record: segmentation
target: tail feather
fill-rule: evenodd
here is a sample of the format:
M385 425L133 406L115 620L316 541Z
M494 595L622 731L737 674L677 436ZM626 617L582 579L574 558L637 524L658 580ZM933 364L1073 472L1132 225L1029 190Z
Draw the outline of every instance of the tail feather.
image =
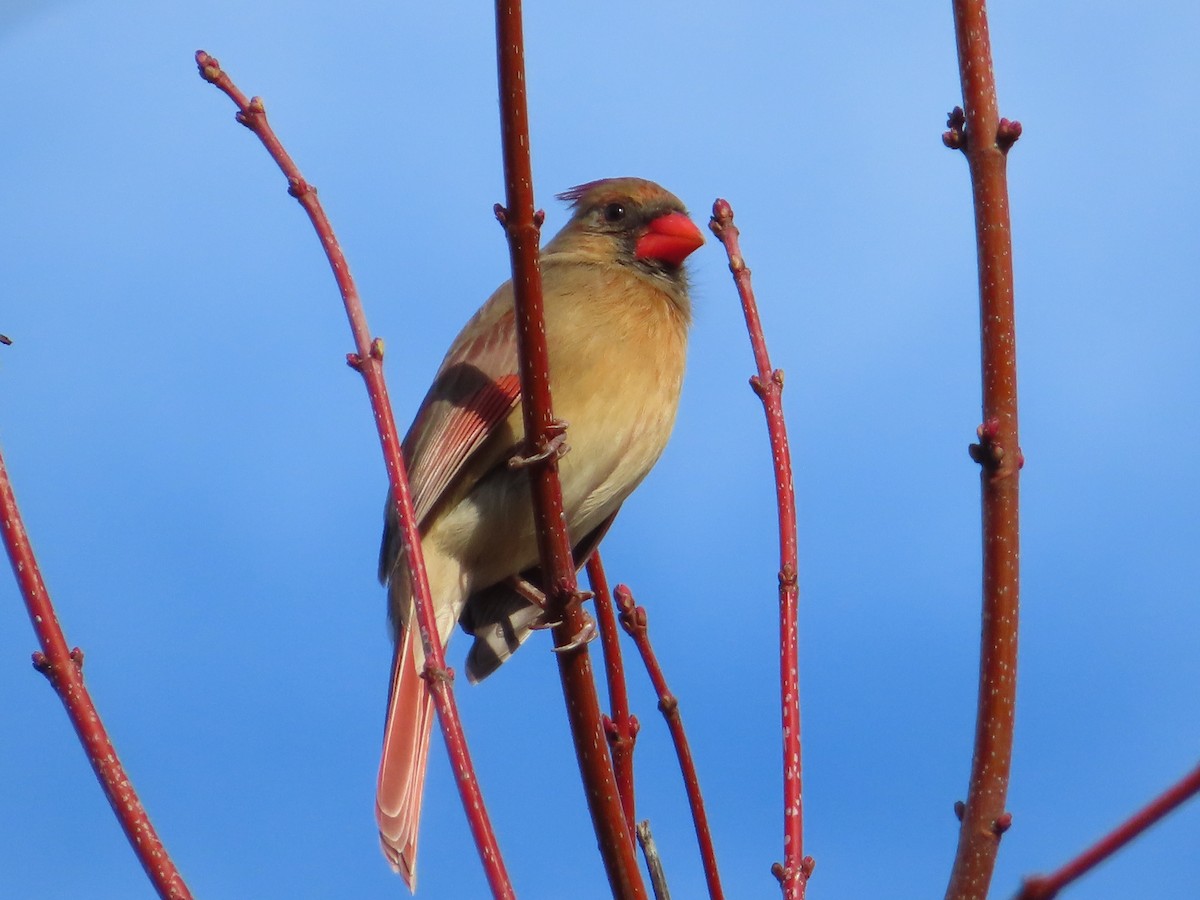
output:
M415 892L417 839L434 713L432 696L418 666L414 628L408 628L394 655L392 679L377 788L376 815L384 855L409 888Z

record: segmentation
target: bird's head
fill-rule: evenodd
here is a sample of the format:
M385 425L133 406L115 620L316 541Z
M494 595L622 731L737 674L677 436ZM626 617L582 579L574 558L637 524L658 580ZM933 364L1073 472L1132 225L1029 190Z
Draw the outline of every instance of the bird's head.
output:
M654 182L637 178L613 178L586 183L559 194L558 198L572 203L573 214L571 219L545 249L547 253L563 252L582 255L600 262L615 262L631 266L649 276L686 288L683 264L687 257L704 243L704 238L678 198Z

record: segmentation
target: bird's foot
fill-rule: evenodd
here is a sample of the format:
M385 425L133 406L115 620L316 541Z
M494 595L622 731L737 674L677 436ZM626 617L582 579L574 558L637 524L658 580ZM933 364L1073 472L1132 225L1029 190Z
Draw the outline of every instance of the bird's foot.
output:
M566 432L568 425L565 421L555 420L551 426L549 439L537 444L535 452L528 454L517 453L508 459L508 468L514 470L524 468L549 459L560 459L569 452L570 447L566 440Z

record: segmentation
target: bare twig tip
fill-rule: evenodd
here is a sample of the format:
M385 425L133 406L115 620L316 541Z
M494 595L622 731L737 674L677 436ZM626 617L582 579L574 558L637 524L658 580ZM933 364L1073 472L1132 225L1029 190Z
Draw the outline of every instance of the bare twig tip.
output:
M202 78L210 83L214 83L219 79L222 74L219 61L203 50L198 50L195 55L195 59L198 67L199 72Z
M633 611L635 605L631 590L625 585L619 583L614 590L614 596L620 610L624 613L629 613Z

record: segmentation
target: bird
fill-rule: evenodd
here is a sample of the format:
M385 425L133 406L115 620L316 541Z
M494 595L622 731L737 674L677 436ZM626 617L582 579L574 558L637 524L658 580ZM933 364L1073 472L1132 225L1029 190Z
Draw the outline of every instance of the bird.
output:
M691 312L685 260L705 242L680 199L652 181L628 177L587 182L558 195L572 210L565 227L539 251L553 414L566 423L564 455L558 460L564 508L576 566L583 567L625 500L659 460L672 430L681 393ZM540 583L528 469L508 463L522 453L524 440L512 281L499 287L460 331L444 358L402 444L439 635L446 643L457 621L474 639L465 664L472 684L493 673L541 623L542 611L519 586ZM432 697L422 673L424 658L397 515L389 493L378 573L387 587L394 652L376 800L376 817L384 856L415 893L417 838L434 713Z

